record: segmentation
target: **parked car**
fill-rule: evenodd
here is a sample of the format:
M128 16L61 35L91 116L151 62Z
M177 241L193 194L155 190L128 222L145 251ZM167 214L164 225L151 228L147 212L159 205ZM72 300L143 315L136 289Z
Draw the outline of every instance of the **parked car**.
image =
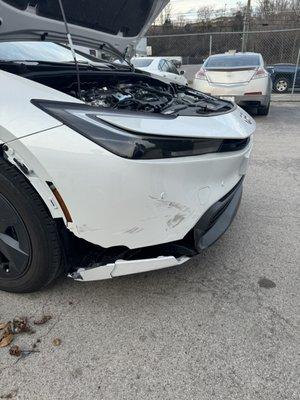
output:
M272 86L270 75L264 66L264 62L260 53L226 53L211 56L207 58L201 68L196 74L194 82L194 88L208 94L228 98L234 99L236 103L242 106L251 106L257 107L257 113L260 115L267 115L269 111Z
M255 123L249 115L231 102L205 95L188 87L171 85L134 69L129 65L106 63L97 66L79 62L77 67L68 56L63 60L52 53L50 62L39 52L35 59L25 60L11 54L10 59L0 63L0 289L15 292L30 292L46 286L62 272L79 281L107 279L124 275L180 265L214 243L229 227L238 209L241 200L243 183L251 150ZM146 1L111 2L109 9L104 0L97 0L97 4L90 1L85 3L85 8L72 7L72 2L64 1L69 30L74 44L94 48L107 48L119 54L142 36L167 2L159 0ZM24 40L62 42L66 36L65 24L61 19L62 11L56 2L32 1L0 0L0 42Z
M292 88L295 74L296 74L295 88L300 88L300 66L297 67L295 64L273 64L272 66L268 66L267 69L271 76L273 87L274 92L281 93L286 93Z
M150 73L154 76L163 77L166 81L183 85L188 85L188 81L184 76L184 71L178 71L173 61L160 57L134 57L131 61L135 68Z

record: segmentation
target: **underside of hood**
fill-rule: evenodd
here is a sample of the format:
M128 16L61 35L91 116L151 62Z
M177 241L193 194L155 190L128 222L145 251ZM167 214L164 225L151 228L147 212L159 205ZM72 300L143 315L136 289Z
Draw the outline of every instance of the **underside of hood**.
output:
M168 0L64 0L62 1L73 42L79 45L98 49L103 43L107 43L123 52L129 45L133 45L142 36L169 1ZM58 0L0 0L0 41L19 41L46 40L56 42L66 42L66 32Z

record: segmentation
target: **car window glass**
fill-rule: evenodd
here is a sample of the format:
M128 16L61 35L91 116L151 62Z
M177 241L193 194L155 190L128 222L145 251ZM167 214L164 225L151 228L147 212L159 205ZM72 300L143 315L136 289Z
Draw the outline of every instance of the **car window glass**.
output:
M161 71L163 71L163 67L165 62L164 60L160 60L159 62L158 69Z
M167 60L161 60L161 64L162 62L161 66L161 70L165 72L168 72L168 65L166 61Z
M58 62L74 62L73 56L71 50L52 42L4 42L0 44L0 60L5 61L33 61ZM83 61L88 62L89 59L77 54L77 61Z
M179 73L174 64L172 63L174 62L168 61L168 72L178 75Z
M138 59L132 59L132 64L137 68L141 68L150 66L153 61L153 59L144 58L140 58Z
M236 54L237 55L226 55L211 57L209 57L205 63L205 68L210 68L214 67L218 68L239 67L256 67L260 65L260 59L258 55L248 55L244 54L240 55Z

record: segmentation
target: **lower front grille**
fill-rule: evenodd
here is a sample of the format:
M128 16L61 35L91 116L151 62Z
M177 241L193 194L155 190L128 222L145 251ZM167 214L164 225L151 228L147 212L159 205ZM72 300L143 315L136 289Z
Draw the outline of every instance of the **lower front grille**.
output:
M194 228L194 234L195 246L198 252L208 247L216 241L226 230L230 225L236 213L239 206L242 195L242 187L243 177L230 191L217 202L203 215Z
M209 222L209 224L206 231L210 230L214 225L218 219L223 213L226 209L230 202L230 200L228 200L211 218Z

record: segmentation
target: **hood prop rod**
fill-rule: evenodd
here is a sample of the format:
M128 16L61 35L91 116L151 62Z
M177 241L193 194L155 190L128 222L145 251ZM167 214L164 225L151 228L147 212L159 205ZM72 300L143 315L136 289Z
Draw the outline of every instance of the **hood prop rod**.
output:
M77 79L78 95L81 101L82 99L83 101L82 97L81 90L80 73L77 58L73 43L71 34L69 28L65 13L64 6L63 8L62 0L58 0L63 19L65 25L66 33L70 49L72 53L74 60L76 71Z

